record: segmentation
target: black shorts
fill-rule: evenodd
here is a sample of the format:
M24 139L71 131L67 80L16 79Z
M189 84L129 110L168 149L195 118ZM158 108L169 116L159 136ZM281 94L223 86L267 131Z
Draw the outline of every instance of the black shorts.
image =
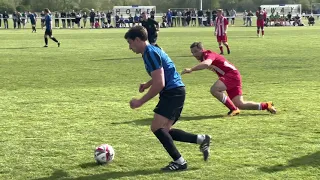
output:
M45 33L45 35L52 36L52 30L47 30L46 28Z
M150 44L156 43L157 39L157 34L153 34L155 35L148 35L148 40Z
M167 90L165 90L161 92L159 97L159 101L157 105L154 110L155 113L163 116L169 119L170 120L174 121L174 124L180 117L180 115L183 109L185 98L185 93L186 95L185 88L186 87L178 87L173 89Z

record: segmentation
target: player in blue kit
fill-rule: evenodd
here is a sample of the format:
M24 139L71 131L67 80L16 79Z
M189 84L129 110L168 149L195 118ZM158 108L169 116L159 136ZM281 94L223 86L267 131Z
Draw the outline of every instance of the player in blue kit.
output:
M44 36L45 44L44 48L45 47L48 47L48 37L54 41L58 44L58 47L60 47L60 43L54 36L53 38L52 31L52 22L51 13L49 9L47 7L45 10L44 8L45 18L45 24L46 28Z
M144 90L149 89L147 93L141 99L132 99L129 106L133 109L140 107L154 97L159 94L159 101L154 110L154 117L151 126L151 130L161 143L173 160L173 161L160 170L167 171L178 171L187 169L187 163L177 149L173 141L187 142L189 143L200 144L200 150L203 154L203 157L205 161L209 158L210 135L197 135L189 133L179 129L173 129L172 127L179 118L183 108L185 99L185 86L181 79L180 75L177 71L175 65L168 55L161 49L153 45L149 44L147 30L141 26L136 26L129 29L129 30L124 37L127 41L129 45L129 49L138 54L142 54L143 59L146 71L152 78L146 83L140 84L139 91L141 94Z
M28 18L29 16L32 27L32 33L35 32L36 32L36 17L37 17L35 13L31 13L29 10Z

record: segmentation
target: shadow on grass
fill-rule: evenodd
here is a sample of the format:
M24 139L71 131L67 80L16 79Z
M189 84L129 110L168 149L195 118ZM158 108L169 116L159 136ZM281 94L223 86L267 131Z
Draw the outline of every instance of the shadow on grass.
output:
M55 170L51 176L50 177L38 178L33 180L55 180L68 177L69 175L68 173L62 170Z
M154 119L150 117L151 118L146 118L129 121L121 122L116 122L110 123L114 125L121 124L128 124L145 125L151 125L151 121ZM223 118L223 115L214 115L212 116L200 116L186 117L188 116L184 117L182 117L178 120L180 121L184 121L199 120L210 119Z
M259 39L259 37L255 36L237 36L233 38L236 39L249 39L247 38L254 39Z
M283 171L287 169L292 168L303 166L307 166L318 167L320 168L320 151L307 155L297 158L292 159L288 161L287 165L281 165L283 164L276 165L269 167L265 167L259 168L261 171L269 173L274 173L279 171Z
M55 180L59 179L74 180L99 180L112 179L116 179L125 177L144 176L156 174L161 174L166 173L159 170L161 169L147 169L145 170L138 170L123 172L119 171L115 172L108 172L100 174L90 175L72 178L68 173L61 170L57 170L49 177L47 177L36 179L33 180ZM199 170L196 168L191 168L187 170L189 171L192 170ZM179 172L173 172L176 173L181 173Z
M209 120L218 119L228 119L232 120L232 118L237 118L235 117L227 117L224 115L214 115L210 116L183 116L178 120L181 121L191 121L204 120L211 119ZM151 118L146 118L129 121L121 122L112 122L111 124L115 125L122 124L129 124L144 125L151 125L151 121L154 119L150 117ZM271 116L268 114L241 114L238 116Z
M110 58L98 59L94 59L90 61L112 61L127 60L142 60L142 57L118 57L114 58ZM190 55L179 55L181 56L170 55L172 56L168 55L172 58L178 58L189 57L193 57Z
M91 162L87 163L84 163L79 165L80 167L84 169L91 168L99 166L96 162Z
M16 50L27 49L35 49L44 48L41 46L37 47L1 47L0 50L2 49L5 50L13 50L18 49Z

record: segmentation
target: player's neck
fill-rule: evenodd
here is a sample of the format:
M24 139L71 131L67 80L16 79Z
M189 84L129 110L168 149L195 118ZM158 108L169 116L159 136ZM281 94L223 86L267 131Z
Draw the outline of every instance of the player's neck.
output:
M141 54L143 54L149 44L150 43L146 41L144 42L143 43L141 47Z

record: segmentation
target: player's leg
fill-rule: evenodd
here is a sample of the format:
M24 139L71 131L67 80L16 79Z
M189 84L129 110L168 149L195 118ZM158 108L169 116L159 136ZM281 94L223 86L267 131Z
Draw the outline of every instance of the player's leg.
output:
M261 27L261 32L263 38L264 36L264 22Z
M222 42L227 49L227 53L230 54L231 53L227 40L227 36L226 34L223 38L223 41Z
M258 24L257 29L257 36L260 37L260 26Z
M221 36L217 36L218 45L220 50L220 54L223 55L224 54L223 49L222 41L221 40Z
M171 136L173 140L183 142L191 143L200 145L200 150L203 154L203 157L206 162L209 156L210 143L211 139L209 135L199 134L198 135L190 133L184 131L179 129L175 129L171 128L180 117L181 112L182 112L185 99L185 90L184 86L179 88L173 89L167 97L169 99L166 108L170 109L171 114L169 114L165 115L172 121L168 121L165 128L169 133Z
M154 120L152 121L151 128L152 131L166 150L173 160L173 162L169 163L169 165L161 169L167 171L171 171L182 170L187 169L187 163L181 155L179 151L177 149L174 143L172 138L167 129L165 129L166 125L171 123L172 125L174 121L168 122L171 121L167 118L159 114L155 113L154 116Z
M203 154L204 161L207 161L209 156L210 149L211 137L208 135L202 134L198 134L198 135L186 132L180 129L171 128L172 124L167 124L167 129L169 129L169 133L174 141L185 142L189 143L198 144L200 145L199 149Z
M168 133L171 127L177 119L175 113L178 113L180 117L180 115L177 110L180 106L180 112L182 110L185 98L185 90L183 89L179 92L173 92L174 90L164 92L160 96L160 100L154 110L154 119L151 125L151 130L161 143L173 160L169 165L162 168L162 170L169 171L183 170L187 168L187 163L181 155L174 144L172 136ZM174 97L173 95L177 95L179 97Z
M177 140L184 142L196 143L202 141L202 145L206 141L207 145L207 149L209 148L210 140L206 139L206 135L202 140L202 136L198 139L198 135L193 134L185 132L181 130L175 129L171 129L172 125L179 119L181 112L183 108L185 97L185 87L180 87L167 91L160 96L160 100L159 102L154 110L155 114L154 115L154 120L152 121L151 130L159 140L172 158L174 160L170 164L161 170L170 171L183 170L187 168L187 163L181 155L174 144L173 140ZM207 154L209 153L207 150Z
M36 24L35 22L32 26L33 32L36 32Z
M48 47L48 37L47 32L46 30L44 36L45 46L43 47Z
M51 40L52 40L58 44L58 47L60 47L60 42L52 35L52 31L51 29L49 36Z
M228 114L228 115L232 116L236 115L240 113L239 109L237 108L231 100L231 99L223 92L227 90L227 88L224 82L223 83L224 78L223 77L219 77L221 78L215 82L213 86L212 86L210 90L211 94L215 97L227 107L230 111Z
M232 100L237 107L242 110L266 110L273 114L276 114L276 110L272 102L262 102L260 103L248 101L244 101L243 96L241 95L237 95L239 96L235 96Z

